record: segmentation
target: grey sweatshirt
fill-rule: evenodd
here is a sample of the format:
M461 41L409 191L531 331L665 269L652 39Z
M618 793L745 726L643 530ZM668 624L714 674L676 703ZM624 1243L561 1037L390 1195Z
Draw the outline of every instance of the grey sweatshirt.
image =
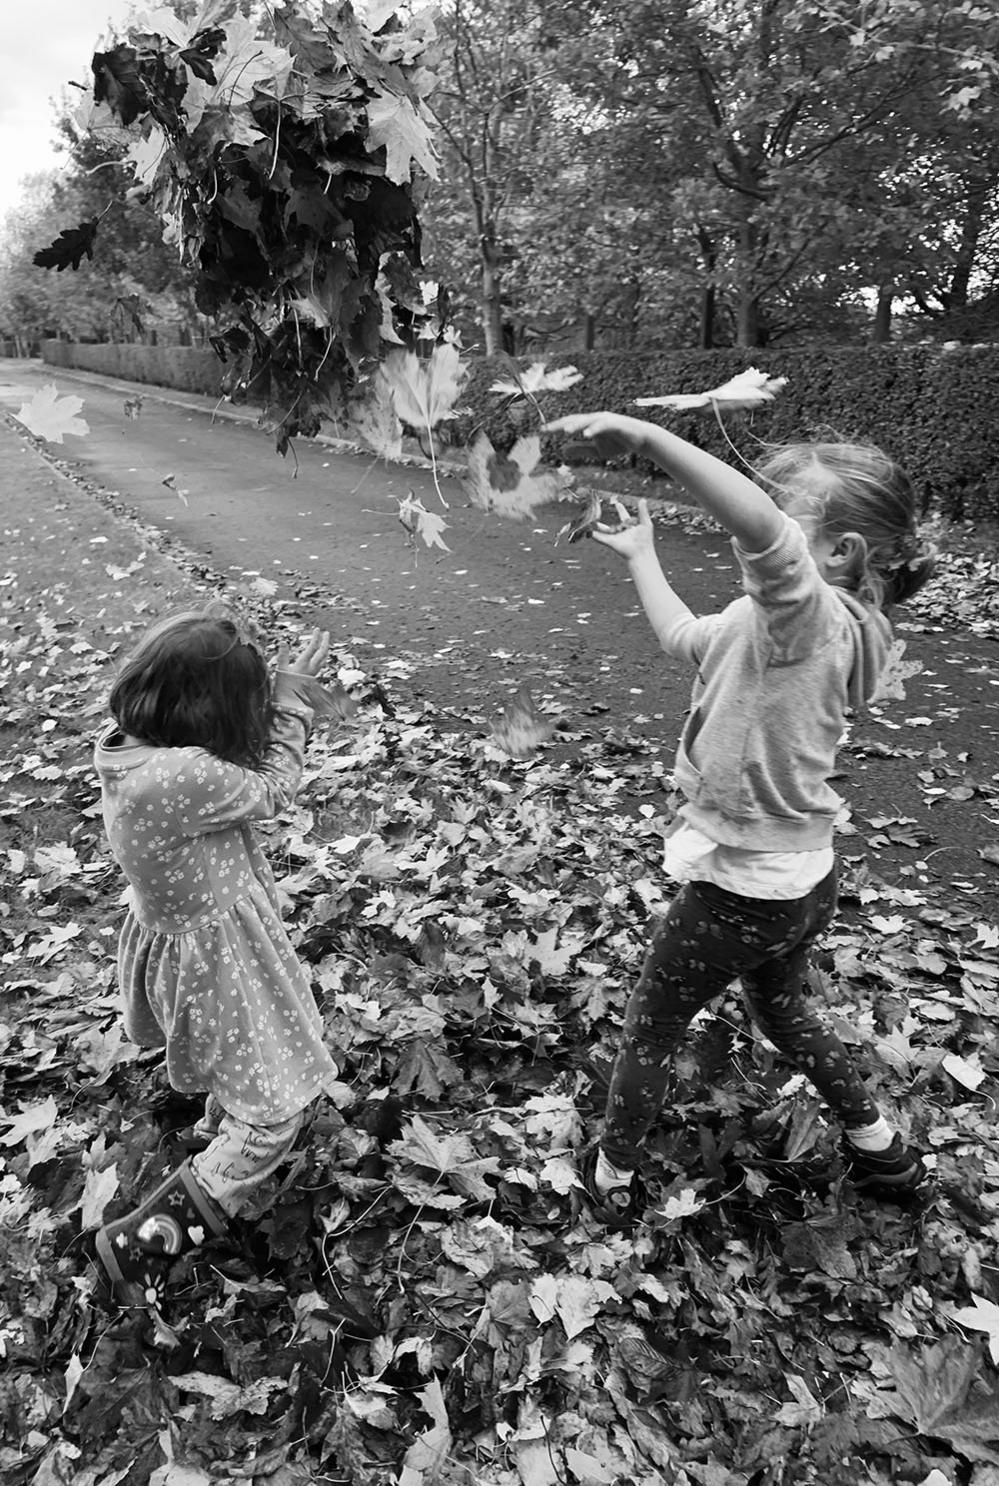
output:
M893 636L884 614L824 581L811 556L802 527L786 516L779 537L764 553L748 554L732 541L747 593L717 615L679 619L665 640L667 651L698 666L690 710L677 753L675 778L686 799L679 814L719 844L761 851L804 851L829 846L841 800L828 782L849 710L862 710L874 691Z

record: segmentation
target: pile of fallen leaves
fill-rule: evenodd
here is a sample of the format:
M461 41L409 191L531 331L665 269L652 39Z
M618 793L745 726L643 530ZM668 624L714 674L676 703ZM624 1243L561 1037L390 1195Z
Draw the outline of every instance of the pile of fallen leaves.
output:
M15 570L0 580L5 598L1 955L7 984L0 1035L0 1228L1 1477L12 1486L207 1486L211 1483L502 1486L746 1486L777 1482L994 1484L999 1478L999 1143L994 1132L999 932L970 909L926 890L881 883L859 862L846 875L843 913L815 973L815 994L862 1064L872 1091L935 1167L933 1192L912 1212L857 1199L841 1178L837 1136L808 1088L750 1028L736 992L696 1024L646 1162L650 1207L633 1233L610 1233L593 1218L579 1187L579 1155L595 1134L621 1015L653 915L669 895L659 862L674 797L643 742L616 728L583 738L564 717L510 718L476 738L438 730L432 711L405 704L342 654L339 676L360 698L352 725L314 739L302 793L268 838L294 941L310 969L342 1080L317 1110L267 1214L176 1264L163 1317L120 1312L102 1296L90 1250L95 1229L185 1154L178 1134L198 1111L167 1088L158 1057L124 1041L117 1014L113 957L123 884L104 843L89 754L117 648L141 620L133 595L155 558L100 564L113 581L89 631L73 617L64 584L30 593ZM295 607L256 600L257 617L278 639L296 629Z

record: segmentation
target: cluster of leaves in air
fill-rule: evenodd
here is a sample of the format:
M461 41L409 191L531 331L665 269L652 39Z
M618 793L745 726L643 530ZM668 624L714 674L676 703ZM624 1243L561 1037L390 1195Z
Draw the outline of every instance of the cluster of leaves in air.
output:
M343 1062L343 1083L321 1107L268 1217L176 1266L163 1319L113 1313L96 1291L86 1245L97 1225L181 1153L173 1134L197 1112L165 1087L157 1055L129 1045L120 1028L112 962L121 883L101 833L87 738L103 707L111 651L139 624L132 585L166 581L156 553L107 560L93 535L88 597L105 628L103 648L62 617L74 600L63 571L25 592L12 571L0 590L16 629L3 651L9 743L2 762L8 828L2 956L9 984L1 1043L0 1340L6 1356L0 1471L11 1486L73 1481L75 1486L212 1486L215 1482L532 1485L743 1486L789 1461L801 1486L923 1482L931 1470L986 1486L999 1464L999 1288L992 1265L999 1228L999 1163L991 1114L998 1072L991 1029L999 1009L999 936L973 902L879 881L857 849L891 839L925 850L923 826L886 815L847 827L845 913L830 938L816 993L862 1060L874 1094L936 1160L939 1195L914 1215L849 1199L837 1184L836 1136L799 1080L752 1034L736 995L699 1026L678 1063L673 1122L656 1132L647 1167L651 1206L633 1233L607 1232L579 1195L579 1156L598 1125L604 1079L651 912L662 904L661 835L673 805L668 780L640 739L615 728L588 742L594 718L562 716L553 697L532 731L521 704L478 737L441 732L428 708L361 704L352 729L313 740L304 789L270 843L291 926ZM998 787L935 749L919 759L929 812L942 790L994 813ZM256 619L277 643L295 633L297 602L257 604ZM365 691L363 657L343 654L340 681ZM875 728L850 750L882 747ZM558 751L536 752L557 723Z
M341 416L389 345L413 345L422 333L434 339L437 305L428 305L418 281L419 233L413 182L415 172L437 173L426 100L433 83L434 21L426 8L403 22L385 0L373 0L362 23L347 0L308 8L289 2L273 10L273 39L262 39L254 22L234 15L235 0L206 0L194 20L184 23L167 7L133 17L123 40L93 57L93 91L76 118L81 128L118 137L135 172L136 190L163 219L166 236L197 271L197 306L223 325L212 342L227 365L227 391L273 409L281 453L295 434L314 435L324 416ZM92 254L100 223L95 219L64 231L35 261L59 270Z

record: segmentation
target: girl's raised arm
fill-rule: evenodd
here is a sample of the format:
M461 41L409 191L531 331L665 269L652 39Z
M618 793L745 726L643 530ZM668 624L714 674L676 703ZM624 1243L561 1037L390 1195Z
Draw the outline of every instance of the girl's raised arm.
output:
M782 524L780 514L768 494L757 484L721 460L672 433L646 421L605 411L565 416L546 425L546 432L570 434L593 440L599 450L612 454L626 452L645 455L673 477L694 500L736 538L741 548L754 553L765 551L778 538Z

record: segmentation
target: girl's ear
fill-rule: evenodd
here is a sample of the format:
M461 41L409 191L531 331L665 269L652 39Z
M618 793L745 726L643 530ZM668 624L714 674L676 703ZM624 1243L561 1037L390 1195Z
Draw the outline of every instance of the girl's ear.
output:
M827 567L847 575L859 572L867 561L868 549L866 539L857 532L849 531L838 536L826 562Z

